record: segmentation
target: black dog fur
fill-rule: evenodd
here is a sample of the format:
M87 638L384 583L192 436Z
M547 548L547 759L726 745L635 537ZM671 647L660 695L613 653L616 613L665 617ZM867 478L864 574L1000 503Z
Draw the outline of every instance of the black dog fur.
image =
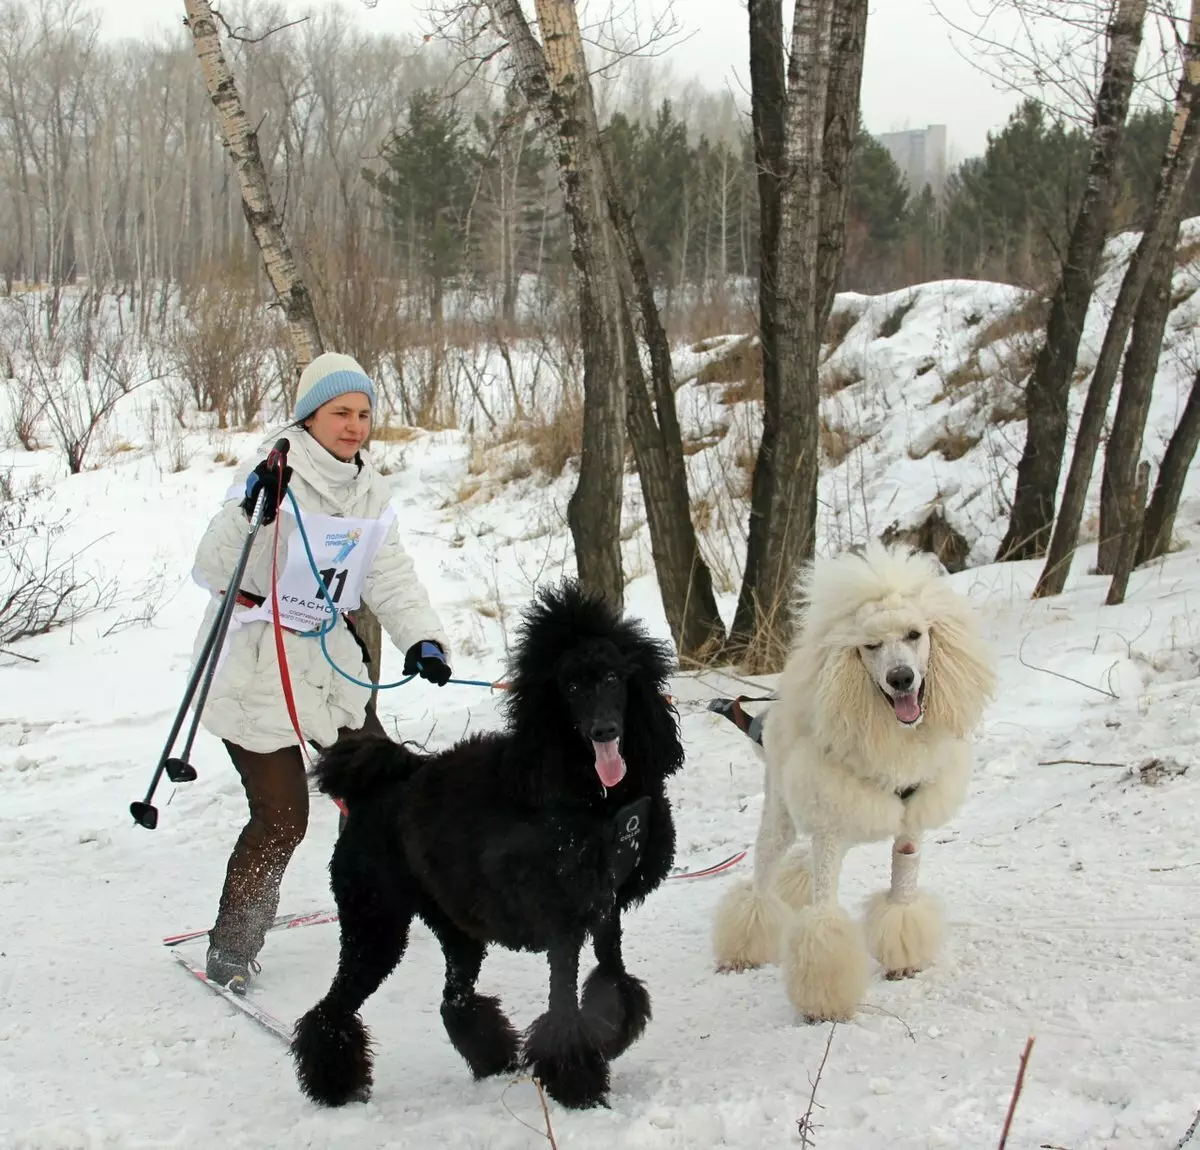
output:
M444 751L427 755L375 735L342 742L323 755L313 772L321 791L344 801L350 811L330 862L331 883L340 917L341 945L338 969L326 996L296 1023L292 1052L301 1089L315 1101L334 1106L368 1097L372 1083L370 1038L357 1012L400 961L414 914L427 923L442 945L446 964L442 1017L449 1039L477 1078L527 1068L554 1099L572 1108L604 1104L609 1088L609 1063L638 1039L651 1015L649 993L625 968L621 951L621 911L642 900L665 879L673 862L675 833L664 782L684 761L675 712L663 694L672 665L669 648L649 638L640 626L568 583L540 594L523 619L506 707L507 731L474 735ZM550 967L549 1008L519 1037L496 999L475 992L486 949L492 945L547 953ZM615 871L615 814L641 796L649 799L648 823L636 865L621 879ZM602 785L592 744L619 738L626 774L609 790ZM590 936L598 964L578 992L580 950Z

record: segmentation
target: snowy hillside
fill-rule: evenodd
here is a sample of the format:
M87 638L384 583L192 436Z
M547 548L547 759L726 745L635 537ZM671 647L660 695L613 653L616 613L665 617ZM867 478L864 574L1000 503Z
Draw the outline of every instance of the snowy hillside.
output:
M1193 478L1178 521L1183 548L1133 575L1124 606L1102 607L1107 581L1088 575L1094 548L1081 549L1065 596L1031 604L1038 563L990 566L1023 437L1018 411L1023 345L1036 341L1015 288L942 282L875 299L840 297L841 339L825 360L828 467L821 483L823 548L916 522L934 501L969 546L969 567L952 578L980 607L1000 662L1000 688L981 733L969 803L925 852L921 880L944 899L950 931L944 958L912 981L871 983L865 1010L834 1030L797 1023L773 968L731 977L714 975L708 939L712 910L728 877L667 883L626 924L627 959L652 992L655 1016L644 1038L614 1065L611 1109L581 1114L550 1107L562 1150L796 1146L827 1043L830 1047L811 1110L818 1150L995 1147L1027 1035L1037 1038L1008 1146L1014 1150L1175 1150L1200 1106L1200 875L1197 701L1200 697L1200 493ZM183 689L205 594L188 580L194 546L225 491L251 467L263 436L192 430L167 442L145 389L117 413L100 466L68 479L55 452L4 451L0 469L56 527L51 546L103 594L105 606L0 657L0 1148L31 1150L233 1147L545 1147L541 1107L529 1082L474 1084L440 1028L441 954L427 930L415 928L406 960L363 1011L377 1041L376 1092L368 1105L321 1112L300 1097L283 1044L187 977L158 943L164 935L209 924L245 801L222 747L202 734L194 752L199 781L158 791L162 822L154 833L130 825L127 804L142 795ZM389 466L409 547L454 643L456 674L492 680L503 674L506 639L533 587L569 569L565 506L574 479L515 466L526 447L445 432L396 435L372 449ZM689 762L671 786L679 827L678 863L696 869L752 844L761 803L761 767L741 733L702 704L747 685L714 671L675 680ZM736 589L755 409L717 369L679 388L698 520L730 614ZM316 925L270 936L254 995L289 1022L323 994L336 963L337 927ZM493 699L481 688L411 684L381 697L384 722L403 736L441 745L498 720ZM1197 266L1181 263L1148 441L1167 437L1196 369ZM283 885L282 911L305 911L329 904L326 871L337 812L322 800ZM519 1025L541 1012L547 983L540 958L494 951L480 987L501 996ZM627 607L665 635L635 475L628 478ZM842 890L853 908L887 882L888 848L852 851ZM1085 345L1094 358L1129 240L1115 246ZM681 380L714 363L737 339L679 351ZM400 655L387 650L382 675L399 678Z

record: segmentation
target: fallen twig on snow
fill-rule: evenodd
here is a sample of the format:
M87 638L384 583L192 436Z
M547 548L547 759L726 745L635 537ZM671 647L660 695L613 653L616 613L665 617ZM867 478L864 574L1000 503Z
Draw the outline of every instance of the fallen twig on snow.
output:
M1099 687L1068 675L1032 664L1026 661L1023 654L1024 645L1029 637L1027 633L1022 640L1018 655L1020 663L1028 669L1044 673L1064 680L1106 696L1117 701L1120 697L1110 689Z
M545 1094L540 1082L536 1077L524 1076L511 1081L502 1094L500 1100L506 1111L521 1125L545 1138L548 1142L552 1150L559 1150L552 1126ZM544 1118L545 1126L543 1130L527 1122L512 1111L507 1102L505 1096L511 1087L525 1081L532 1082L537 1092Z
M1039 813L1024 820L1013 827L1014 831L1039 819L1045 815L1056 809L1061 808L1064 804L1059 802Z
M1190 862L1192 863L1178 864L1160 867L1152 867L1148 869L1154 873L1162 873L1192 868L1200 866L1200 862Z
M999 1143L998 1150L1004 1150L1010 1130L1018 1100L1022 1090L1024 1078L1028 1062L1034 1043L1034 1037L1030 1036L1027 1040L1021 1059L1018 1072Z
M1046 760L1039 760L1037 765L1061 765L1065 764L1076 765L1084 765L1102 767L1124 768L1128 764L1115 762L1084 760L1067 758L1062 759Z
M35 657L31 657L6 648L0 648L0 655L11 656L32 663L40 663L39 659Z
M815 1104L815 1097L831 1046L833 1036L838 1023L832 1022L830 1029L825 1050L814 1080L807 1109L804 1115L797 1121L798 1131L801 1141L801 1147L805 1150L811 1146L810 1136L816 1128L812 1120L812 1112Z
M1192 1139L1200 1127L1200 1111L1198 1111L1192 1122L1174 1149L1175 1150L1183 1150Z

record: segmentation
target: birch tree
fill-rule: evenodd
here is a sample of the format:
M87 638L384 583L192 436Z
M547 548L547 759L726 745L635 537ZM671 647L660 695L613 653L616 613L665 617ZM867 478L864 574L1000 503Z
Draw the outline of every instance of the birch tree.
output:
M620 289L616 272L616 240L608 221L607 198L596 115L574 0L537 0L536 8L543 42L535 40L519 0L495 0L492 10L511 48L518 82L543 131L554 141L558 171L570 228L584 359L583 439L578 483L567 507L579 578L586 590L604 595L617 607L623 602L620 532L625 452L625 409L628 380L627 355L635 352L625 344Z
M300 276L272 198L256 132L251 128L235 81L224 54L217 25L209 0L185 0L188 27L220 128L241 189L244 214L289 327L296 374L323 350L310 293Z
M818 362L823 326L844 253L845 184L851 148L842 143L844 124L857 124L862 55L865 47L866 0L796 0L785 73L781 0L749 0L752 105L761 217L759 313L763 358L763 429L753 477L746 563L733 629L732 652L756 670L778 669L785 657L791 629L790 598L797 567L814 554L819 450Z

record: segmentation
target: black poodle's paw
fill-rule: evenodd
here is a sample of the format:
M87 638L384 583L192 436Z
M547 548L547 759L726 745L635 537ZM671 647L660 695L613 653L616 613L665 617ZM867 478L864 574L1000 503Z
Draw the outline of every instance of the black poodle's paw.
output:
M609 1065L602 1047L604 1035L583 1015L563 1016L547 1012L533 1022L526 1032L522 1053L522 1063L552 1099L569 1108L582 1109L606 1105L609 1088Z
M319 1104L336 1107L351 1102L368 1100L372 1084L372 1061L369 1035L359 1016L337 1013L322 1000L296 1023L291 1049L299 1084L303 1093Z
M441 1015L446 1031L454 1047L467 1063L475 1079L516 1071L520 1061L520 1037L502 1010L498 999L492 996L472 995L458 1002L442 1001Z
M647 1023L652 1018L650 996L643 982L622 969L617 972L599 965L588 977L584 985L581 998L581 1012L589 1026L601 1037L601 1050L610 1061L623 1053L641 1036Z

